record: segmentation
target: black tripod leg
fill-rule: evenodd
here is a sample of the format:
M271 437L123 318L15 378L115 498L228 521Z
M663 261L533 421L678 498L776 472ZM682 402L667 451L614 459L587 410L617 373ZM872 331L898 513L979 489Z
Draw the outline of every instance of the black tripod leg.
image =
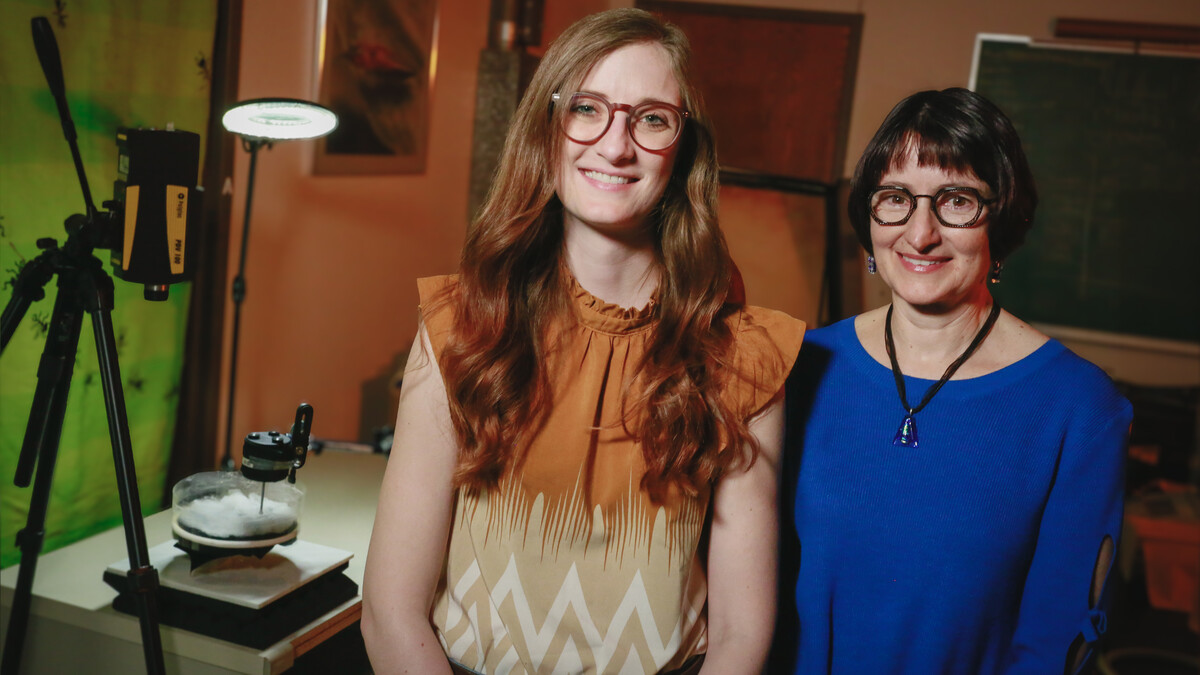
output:
M150 675L160 675L165 673L159 623L157 595L159 585L157 571L150 565L131 446L130 435L110 312L113 291L111 278L98 274L90 291L96 295L88 300L97 350L121 505L130 564L129 582L138 611L147 670Z
M14 294L0 316L0 353L6 347L29 306L31 302L29 298L19 296Z
M39 241L39 246L48 250L24 265L13 282L13 291L9 301L0 315L0 352L4 351L31 303L44 297L43 287L53 276L54 271L53 266L55 257L58 251L51 240L44 243Z
M0 672L16 674L21 660L30 611L33 581L44 536L44 526L51 486L82 321L82 313L70 291L61 282L38 371L38 383L14 482L19 487L28 486L36 461L37 472L25 527L18 533L17 541L21 554L17 581L13 597Z

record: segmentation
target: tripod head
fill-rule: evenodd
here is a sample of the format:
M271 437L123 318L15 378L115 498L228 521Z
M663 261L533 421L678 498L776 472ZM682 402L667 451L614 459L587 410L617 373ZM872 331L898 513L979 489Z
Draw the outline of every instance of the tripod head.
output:
M203 190L197 186L199 157L199 134L176 130L169 124L166 129L118 128L116 135L118 154L118 177L114 184L113 199L102 203L108 211L100 211L94 205L79 151L75 129L67 103L59 49L49 22L44 16L32 19L32 33L39 60L57 107L64 134L71 151L85 204L85 213L71 216L64 223L69 237L63 249L68 257L91 255L94 248L110 249L113 272L119 278L144 285L144 297L148 300L166 300L170 285L192 277L192 229L187 224L199 220ZM51 239L46 246L38 245L44 250L58 245Z

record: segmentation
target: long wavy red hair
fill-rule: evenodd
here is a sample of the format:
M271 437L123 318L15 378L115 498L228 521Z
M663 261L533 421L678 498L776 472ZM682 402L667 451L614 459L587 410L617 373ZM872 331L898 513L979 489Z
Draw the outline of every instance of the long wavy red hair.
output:
M494 486L536 432L550 403L548 374L543 371L550 323L571 311L562 266L562 206L554 192L564 138L551 94L575 90L596 63L622 46L647 42L661 45L669 54L689 117L684 128L671 179L652 218L660 270L655 329L636 377L624 391L625 428L640 441L648 471L642 483L656 495L670 483L693 495L733 465L754 460L757 449L745 421L721 398L722 385L730 374L733 337L725 319L742 305L734 284L735 271L716 218L718 167L709 121L688 76L689 43L681 30L640 9L617 9L589 16L572 25L549 47L514 116L490 193L467 237L456 290L454 327L442 358L453 423L461 448L456 482L475 489ZM720 452L725 445L739 451Z

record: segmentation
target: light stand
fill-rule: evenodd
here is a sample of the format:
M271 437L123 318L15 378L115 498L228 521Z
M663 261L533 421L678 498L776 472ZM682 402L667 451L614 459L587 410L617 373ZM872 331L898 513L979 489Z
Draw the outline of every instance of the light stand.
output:
M337 127L337 116L325 107L306 101L284 98L263 98L241 102L226 112L221 122L227 130L240 136L243 148L250 156L238 269L232 288L234 307L225 435L225 445L221 468L227 470L235 470L232 452L233 425L241 309L246 294L245 267L257 158L262 147L270 148L275 141L317 138L331 133Z

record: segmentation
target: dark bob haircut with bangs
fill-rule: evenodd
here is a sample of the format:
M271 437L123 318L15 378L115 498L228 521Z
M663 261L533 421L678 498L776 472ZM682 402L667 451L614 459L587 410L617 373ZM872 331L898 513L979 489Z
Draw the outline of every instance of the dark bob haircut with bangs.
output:
M867 253L873 253L870 234L869 192L877 186L884 173L903 159L910 147L916 148L918 165L938 167L957 172L972 172L989 187L997 201L989 207L986 215L991 259L1001 261L1022 244L1032 224L1037 202L1036 187L1018 136L1011 122L995 104L968 89L951 88L939 91L924 91L909 96L894 107L868 145L858 163L850 187L847 209L851 223Z

